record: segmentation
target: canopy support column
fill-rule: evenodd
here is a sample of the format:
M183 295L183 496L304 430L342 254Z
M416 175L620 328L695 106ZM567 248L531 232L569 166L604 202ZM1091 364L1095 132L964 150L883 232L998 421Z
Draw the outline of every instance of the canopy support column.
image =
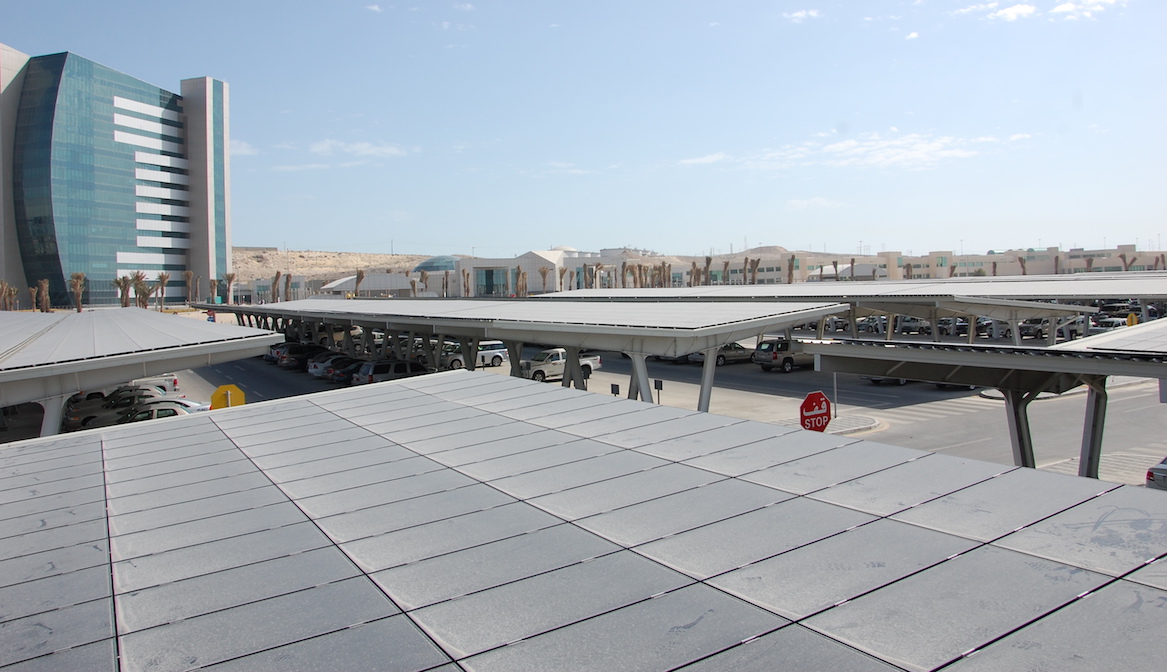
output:
M561 385L564 387L574 387L577 389L586 390L586 381L583 376L582 370L579 359L580 347L569 346L564 348L566 352L566 359L564 373Z
M1011 443L1015 465L1022 467L1036 468L1031 432L1027 412L1028 404L1037 397L1038 391L1024 393L1018 390L1002 389L1006 406Z
M521 366L521 359L524 343L520 341L503 341L507 348L510 361L510 375L513 377L522 377Z
M632 363L632 371L629 382L628 399L635 399L639 398L649 403L653 403L652 387L649 380L646 362L647 354L643 353L629 352L628 354Z
M1106 388L1106 376L1088 376L1084 381L1089 388L1086 405L1085 422L1079 466L1079 476L1093 478L1098 478L1106 411L1108 402L1108 396Z
M703 351L705 358L703 363L699 397L697 408L698 412L708 412L710 404L712 390L716 366L716 358L721 346L716 346Z
M63 420L64 406L71 394L61 394L37 401L44 411L41 428L40 436L50 436L59 434Z

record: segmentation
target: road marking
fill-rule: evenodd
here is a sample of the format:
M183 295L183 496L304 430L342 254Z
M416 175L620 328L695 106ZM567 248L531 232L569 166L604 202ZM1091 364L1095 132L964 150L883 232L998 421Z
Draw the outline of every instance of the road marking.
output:
M984 442L997 441L996 438L989 437L985 438L977 439L976 440L943 446L932 449L932 452L947 450L948 449L962 447Z

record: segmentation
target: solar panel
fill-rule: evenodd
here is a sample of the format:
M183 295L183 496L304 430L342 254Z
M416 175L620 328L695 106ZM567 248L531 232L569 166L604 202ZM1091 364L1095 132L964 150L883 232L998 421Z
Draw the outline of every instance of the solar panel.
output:
M0 446L0 664L16 669L173 670L359 669L430 670L761 670L1020 669L1034 661L1056 661L1058 669L1097 669L1100 655L1113 670L1155 659L1166 596L1167 497L1143 489L978 462L760 423L687 412L517 379L452 372L148 423Z

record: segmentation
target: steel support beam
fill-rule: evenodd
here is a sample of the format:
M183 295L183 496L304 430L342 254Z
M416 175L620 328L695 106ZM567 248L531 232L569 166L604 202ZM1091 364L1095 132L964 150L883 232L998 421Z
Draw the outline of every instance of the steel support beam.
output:
M631 359L632 367L627 398L635 400L639 398L649 403L653 403L652 387L648 375L646 362L647 354L631 352L627 353Z
M1025 392L1009 389L1001 389L1005 401L1010 437L1015 466L1036 468L1032 438L1027 412L1027 408L1030 402L1037 397L1039 391Z
M58 434L62 425L65 402L73 395L70 394L63 394L36 401L44 410L41 427L40 436L50 436Z
M1102 449L1103 435L1108 398L1106 387L1106 376L1092 376L1082 378L1088 388L1083 436L1079 466L1079 476L1097 479Z
M510 375L513 377L522 377L521 368L521 358L524 345L523 341L506 340L504 343L508 351L510 362Z
M586 381L583 377L582 369L580 364L579 357L580 348L573 346L564 347L567 359L561 385L564 387L574 387L582 390L586 390Z
M702 369L702 375L697 410L700 412L708 412L709 408L716 367L716 358L720 349L720 346L703 350L705 356ZM820 324L822 324L824 318L820 318Z

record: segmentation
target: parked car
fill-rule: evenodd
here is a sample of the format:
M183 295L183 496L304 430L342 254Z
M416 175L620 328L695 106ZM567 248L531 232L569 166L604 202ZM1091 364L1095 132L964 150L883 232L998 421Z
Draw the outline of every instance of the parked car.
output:
M880 333L884 333L887 325L887 317L882 315L870 315L859 320L857 324L857 332Z
M295 344L291 342L283 342L270 346L268 353L263 356L264 361L268 363L274 364L278 362L280 356L285 352L287 348L288 348Z
M391 360L381 360L377 361L365 361L352 376L350 383L354 385L374 383L421 375L430 372L430 369L423 364L413 361Z
M310 358L328 350L325 346L314 344L291 344L290 347L286 348L279 357L277 361L277 367L290 369L306 370Z
M1152 489L1167 490L1167 456L1162 462L1152 467L1147 471L1146 478L1146 487Z
M182 397L168 396L144 400L133 406L118 413L96 417L84 423L82 428L87 429L109 426L126 422L127 417L155 407L162 408L182 408L188 413L193 413L211 410L211 403L189 399ZM165 414L159 417L168 417L175 414Z
M760 341L751 355L751 359L754 363L759 364L762 370L768 372L777 367L784 372L791 372L795 366L814 366L814 355L801 351L801 346L797 342L784 339L768 339Z
M62 430L67 431L75 431L84 427L90 422L97 418L106 417L115 417L144 400L149 399L166 397L172 395L165 388L151 386L147 387L124 389L98 401L84 401L67 409L62 420Z
M330 382L342 384L346 384L350 383L354 374L365 364L367 360L361 360L357 359L338 368L330 367L322 377Z
M959 336L968 334L968 321L964 318L941 318L937 320L937 331L939 335L946 336Z
M751 360L753 352L738 343L734 342L722 346L718 351L715 360L716 366L721 366L727 363L733 363L746 362ZM688 361L702 363L706 360L704 352L696 352L688 355Z
M479 342L477 352L477 366L500 366L505 362L509 362L509 353L504 343L497 340L485 340ZM450 369L457 369L464 368L466 364L460 347L455 346L447 352L444 347L441 366Z
M137 409L119 419L119 424L183 415L188 415L201 412L205 409L193 409L179 404L167 403L148 404Z
M1113 317L1101 317L1103 318L1092 319L1088 332L1089 335L1093 335L1127 327L1128 323L1126 319Z
M901 386L905 385L909 382L909 379L901 378L890 378L871 376L860 376L860 378L870 381L872 384L879 385L886 381Z
M335 368L339 366L343 366L356 360L357 359L343 353L330 352L328 353L322 353L309 360L307 372L314 377L322 377L329 368Z
M917 333L923 335L927 335L931 334L931 326L928 321L917 317L909 316L901 316L897 319L896 328L897 332L906 334L911 333Z

